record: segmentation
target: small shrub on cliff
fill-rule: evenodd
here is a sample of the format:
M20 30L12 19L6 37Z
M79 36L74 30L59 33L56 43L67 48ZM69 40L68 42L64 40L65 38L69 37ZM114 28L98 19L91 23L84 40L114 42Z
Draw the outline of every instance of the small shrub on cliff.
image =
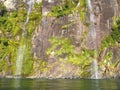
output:
M100 64L102 70L104 66L105 73L104 71L105 75L107 70L109 72L112 73L113 73L112 70L116 70L117 64L119 63L119 59L115 60L114 61L116 62L112 62L112 60L114 57L115 52L111 49L114 47L118 47L119 49L120 43L120 17L118 18L114 18L113 21L112 30L110 34L106 37L103 39L101 47L99 50L99 52L101 60L99 61L101 61Z
M67 38L58 38L54 37L50 39L50 41L52 45L52 47L48 49L47 54L51 54L51 52L54 52L54 55L58 57L61 56L59 57L71 55L74 51L74 45L73 47L71 39Z
M113 39L114 40L119 43L120 43L120 17L116 19L113 24L111 36Z
M102 43L101 48L103 48L103 49L107 47L107 48L110 47L114 46L118 43L120 43L120 18L114 18L112 29L111 33L109 34L111 35L109 35L103 39Z
M80 0L82 1L76 0L72 1L74 0L65 0L63 5L62 1L61 4L56 6L53 6L51 12L47 15L57 17L58 18L64 16L70 15L71 14L75 14L73 13L78 12L80 16L81 21L84 21L85 17L85 13L87 12L87 7L86 9L87 4L86 6L87 2L86 0Z

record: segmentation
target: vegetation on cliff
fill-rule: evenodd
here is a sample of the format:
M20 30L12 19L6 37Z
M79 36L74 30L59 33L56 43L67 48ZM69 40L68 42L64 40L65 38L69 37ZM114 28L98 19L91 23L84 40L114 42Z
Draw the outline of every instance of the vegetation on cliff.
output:
M28 75L33 74L40 71L39 75L40 74L46 72L50 72L50 65L58 65L58 63L52 64L50 64L50 63L40 59L36 60L34 59L32 51L32 43L31 45L32 37L33 33L39 25L40 24L43 17L41 7L42 9L42 3L38 4L39 3L35 3L34 7L30 15L29 23L25 26L25 21L27 17L27 8L26 10L27 5L23 3L22 2L19 9L15 11L7 11L3 4L2 7L0 11L0 72L3 74L14 75L15 71L16 55L18 48L21 44L26 43L27 47L25 51L25 57L23 63L23 68L22 75ZM77 50L72 38L70 37L63 37L65 36L59 37L51 37L49 41L51 45L51 47L47 49L46 53L47 55L48 60L50 59L49 57L55 58L55 62L58 62L62 64L61 61L63 61L65 65L66 64L71 64L71 65L79 67L78 74L79 77L89 77L91 76L91 72L92 70L90 69L94 58L97 58L99 62L99 67L102 71L104 66L105 69L103 73L103 74L107 74L111 69L112 67L113 72L118 70L119 71L117 67L120 60L118 57L115 63L112 62L113 54L113 48L115 47L120 48L120 17L116 17L118 18L113 19L113 24L111 33L103 39L101 46L102 47L99 47L98 51L88 49L85 45L86 43L86 37L87 33L85 29L85 31L81 41L81 44L79 48L79 53ZM59 18L65 16L71 15L78 13L80 17L80 20L84 23L86 19L88 13L87 2L86 0L66 0L63 4L52 7L51 12L46 16L50 17L54 17ZM73 25L73 22L68 22L68 23L67 27L66 25L62 26L63 30ZM22 33L26 30L26 34L22 38ZM64 72L65 67L63 66L62 68ZM96 53L97 53L96 57L94 57L95 52ZM88 28L89 24L85 26Z
M16 11L8 12L4 6L3 4L3 6L0 13L1 13L0 18L0 50L0 66L1 72L8 72L8 70L10 74L14 74L15 70L15 66L17 55L18 48L21 44L25 43L27 44L27 48L25 52L25 56L26 55L24 59L25 59L23 64L23 74L29 74L31 72L33 63L33 57L31 51L31 41L32 35L36 27L40 21L41 19L41 4L35 4L35 6L34 11L33 9L30 15L30 19L29 22L25 27L25 21L27 17L27 9L25 9L25 5L26 4L22 3L21 7L17 10ZM25 34L23 38L22 35L22 34L24 31L27 32L26 35Z

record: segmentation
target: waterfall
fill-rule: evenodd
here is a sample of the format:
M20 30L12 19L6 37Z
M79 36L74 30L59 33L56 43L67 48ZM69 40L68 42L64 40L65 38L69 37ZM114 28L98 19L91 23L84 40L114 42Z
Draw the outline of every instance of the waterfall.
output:
M27 14L27 18L25 22L25 26L27 24L29 20L29 16L34 5L34 0L29 0L27 3L29 7L28 10Z
M96 38L96 32L94 22L95 22L93 9L92 5L91 0L87 0L88 4L89 11L90 15L90 31L91 39L93 40L91 40L94 46L95 51L96 51L94 55L93 65L92 70L93 68L93 73L91 78L96 79L100 78L98 76L98 67L97 58L96 60L97 56L97 53L96 55L97 51Z
M17 54L16 66L16 70L15 75L18 75L16 76L21 75L22 69L22 64L24 56L25 45L21 45L18 50L18 54L17 52L18 56Z
M25 56L24 55L25 50L27 47L26 48L26 43L24 39L25 39L25 36L27 32L26 28L24 28L24 29L22 33L22 39L20 43L20 45L18 49L16 63L16 69L15 76L21 76L22 72L23 60ZM29 0L28 2L27 0L28 8L27 15L27 19L26 19L24 27L25 27L26 27L26 26L29 21L29 19L30 13L34 5L34 0Z

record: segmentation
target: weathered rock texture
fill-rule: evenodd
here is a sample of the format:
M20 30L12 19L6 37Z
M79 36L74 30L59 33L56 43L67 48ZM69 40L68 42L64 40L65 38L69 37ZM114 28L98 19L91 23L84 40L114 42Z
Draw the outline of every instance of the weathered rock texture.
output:
M36 59L37 58L47 59L45 54L48 47L49 49L50 45L49 41L50 37L54 36L61 37L61 36L70 37L73 41L74 45L77 47L81 47L81 38L84 37L84 31L88 29L86 27L80 20L80 18L78 14L70 15L58 18L53 17L45 16L51 9L52 6L57 6L55 5L60 4L60 1L58 0L54 0L54 2L49 2L46 0L47 1L43 1L43 9L42 7L44 18L42 19L42 23L41 25L37 30L36 34L34 34L33 43L33 48ZM109 0L92 0L92 4L95 17L95 22L94 22L96 33L97 31L96 42L97 48L99 47L103 38L111 32L112 23L112 19L113 17L118 15L119 7L118 8L119 4L116 0L113 1ZM87 38L86 45L87 48L94 49L94 45L91 40L91 38L88 34ZM62 26L68 24L68 22L71 20L76 22L71 26L66 29L67 30L62 29ZM89 28L88 31L89 33ZM89 21L88 23L90 23Z
M51 7L53 6L57 6L55 5L60 4L60 0L54 0L54 2L43 1L43 5L42 12L44 17L43 17L41 26L40 27L36 33L33 38L33 47L35 59L36 58L49 59L46 56L46 51L50 46L49 38L50 39L52 37L70 37L73 41L74 45L77 47L79 47L81 42L81 38L85 28L85 26L81 23L79 15L76 12L76 15L72 15L60 17L61 18L53 17L46 16L47 13L51 11ZM67 25L69 24L67 23L71 21L74 22L72 26L66 28L62 28L62 26Z
M119 6L116 0L92 0L92 4L95 17L94 16L95 20L94 25L95 25L95 29L97 33L96 37L97 39L96 38L96 43L97 47L99 47L103 38L111 32L112 23L113 17L118 15L119 14L118 11L119 11L118 6ZM87 45L89 48L93 48L94 46L92 44L91 39L89 36L88 39Z
M52 17L46 16L51 9L51 7L56 5L60 2L57 0L53 3L50 2L50 3L47 1L43 1L43 5L42 12L43 16L42 20L41 25L38 29L38 30L33 37L33 49L35 58L41 58L45 60L47 60L46 53L47 48L51 47L50 46L50 45L49 41L50 37L55 36L60 36L62 31L61 28L63 24L64 26L64 17L59 19Z
M61 61L57 60L57 62L52 63L54 62L48 62L44 69L43 69L42 64L40 67L41 62L40 64L39 61L35 63L34 64L35 71L33 75L29 76L29 78L47 78L52 79L61 78L65 79L66 78L72 78L70 79L75 78L80 78L79 74L80 72L80 67L72 64L73 63L68 63L67 61L63 60ZM42 68L43 70L40 69Z
M33 47L34 57L37 59L41 58L42 59L46 60L49 64L52 60L51 59L47 57L46 52L49 47L51 47L49 40L50 38L54 36L59 37L64 36L62 37L67 37L71 38L75 47L75 51L78 52L80 52L82 45L83 40L85 39L86 43L85 47L89 48L90 49L95 49L94 46L91 41L91 37L88 36L90 35L84 36L84 32L87 31L89 34L89 28L83 24L80 20L80 16L77 13L70 15L58 18L54 17L51 17L47 16L48 12L50 12L52 6L57 6L55 5L60 4L59 0L54 0L54 2L49 2L46 0L47 1L43 1L43 5L42 10L43 16L42 23L38 29L36 31L33 37ZM120 9L120 2L116 0L92 0L93 11L95 16L95 21L94 23L97 36L96 39L96 47L99 48L101 43L101 42L105 36L109 35L110 31L111 33L112 22L112 18L115 16L117 16ZM40 75L39 77L57 77L55 78L65 77L64 75L65 73L69 74L68 72L61 71L61 64L59 64L57 62L53 61L55 63L51 63L51 67L48 73L43 73L38 75ZM105 75L102 76L111 77L115 77L115 75L116 71L109 72L110 68L108 71L106 67L105 66L106 70L102 72L105 72ZM120 58L116 56L116 52L118 56L119 51L115 52L117 48L113 48L113 59L112 59L113 63L115 58ZM74 21L73 25L65 29L62 28L62 26L68 24L69 21ZM89 19L85 22L90 23ZM77 74L72 76L78 76L78 74ZM103 56L104 58L106 51ZM60 74L62 76L59 76L59 72ZM78 73L80 72L75 71ZM66 63L62 64L65 65L65 64ZM119 73L119 68L118 71ZM108 75L110 76L105 76ZM55 64L56 62L57 64ZM37 75L39 74L35 74ZM72 65L71 66L72 68ZM110 74L111 73L113 74Z

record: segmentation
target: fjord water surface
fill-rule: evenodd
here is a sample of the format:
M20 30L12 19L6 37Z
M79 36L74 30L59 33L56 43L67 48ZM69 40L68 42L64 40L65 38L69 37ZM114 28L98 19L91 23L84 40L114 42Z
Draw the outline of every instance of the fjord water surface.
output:
M63 80L61 79L52 80L40 79L0 79L0 90L120 90L120 80L105 79L101 80L103 79L99 80L95 80L91 79L92 80L86 79L72 79L74 80L70 79L72 80L68 79Z

